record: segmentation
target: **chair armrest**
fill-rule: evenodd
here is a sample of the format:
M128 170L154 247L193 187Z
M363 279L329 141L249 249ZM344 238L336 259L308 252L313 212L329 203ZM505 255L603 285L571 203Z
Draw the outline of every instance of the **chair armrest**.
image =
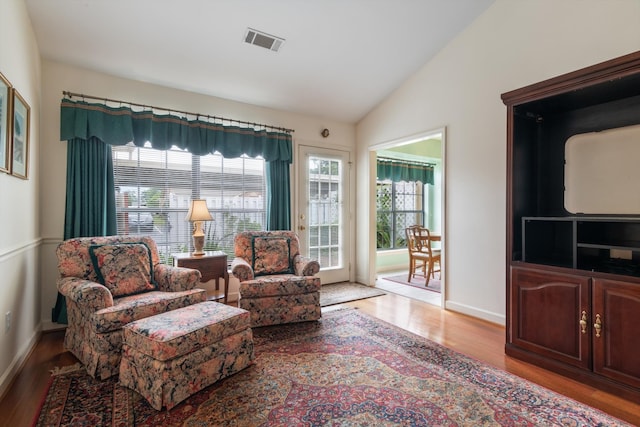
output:
M235 257L231 264L231 269L232 275L238 279L241 282L254 279L254 272L251 266L245 259L240 257Z
M113 298L108 288L101 284L88 280L75 277L66 277L57 280L57 288L61 294L75 302L83 311L92 312L105 308L113 306Z
M154 277L158 287L158 290L168 292L176 292L190 290L195 288L199 285L201 278L201 273L199 270L183 267L176 267L160 263L155 265L154 270Z
M295 274L299 276L313 276L319 272L320 268L319 261L306 257L300 255L296 255L293 261L293 265Z

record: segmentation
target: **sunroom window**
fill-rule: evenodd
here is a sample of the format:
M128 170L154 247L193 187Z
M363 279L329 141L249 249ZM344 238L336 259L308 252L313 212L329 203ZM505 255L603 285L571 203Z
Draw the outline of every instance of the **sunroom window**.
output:
M389 180L377 182L376 204L377 208L376 235L377 249L381 250L390 249L406 248L406 237L404 231L406 227L417 224L423 224L424 207L423 200L423 184L419 182L393 182Z

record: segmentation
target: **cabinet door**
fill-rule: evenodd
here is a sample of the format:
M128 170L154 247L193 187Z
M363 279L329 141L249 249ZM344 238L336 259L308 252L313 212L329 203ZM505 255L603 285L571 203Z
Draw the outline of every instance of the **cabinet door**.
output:
M509 339L510 343L522 349L581 368L590 369L590 338L588 325L589 320L582 324L583 314L588 317L590 310L590 279L586 277L513 267L511 273L510 302L510 324Z
M593 298L592 338L594 347L594 371L599 374L627 384L640 389L640 284L636 284L618 281L594 279ZM594 326L597 321L600 325L600 331Z

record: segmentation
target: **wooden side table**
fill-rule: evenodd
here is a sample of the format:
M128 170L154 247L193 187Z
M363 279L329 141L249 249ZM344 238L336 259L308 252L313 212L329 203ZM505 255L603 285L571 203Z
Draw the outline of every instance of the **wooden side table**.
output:
M174 266L191 268L199 270L202 276L201 282L207 282L215 278L215 293L208 298L215 301L222 299L224 303L227 303L229 284L229 279L227 261L227 253L220 251L206 251L204 255L199 256L195 256L190 253L178 253L172 254L174 261ZM220 293L219 279L224 278L224 293Z

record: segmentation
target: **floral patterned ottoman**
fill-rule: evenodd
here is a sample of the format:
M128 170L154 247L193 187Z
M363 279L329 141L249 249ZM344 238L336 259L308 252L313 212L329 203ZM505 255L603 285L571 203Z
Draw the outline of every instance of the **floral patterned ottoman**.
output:
M188 397L219 380L229 376L249 366L254 358L252 331L250 327L250 316L248 311L212 301L207 301L132 322L124 326L123 349L119 378L120 384L136 391L146 398L152 407L159 411L164 406L169 409Z

